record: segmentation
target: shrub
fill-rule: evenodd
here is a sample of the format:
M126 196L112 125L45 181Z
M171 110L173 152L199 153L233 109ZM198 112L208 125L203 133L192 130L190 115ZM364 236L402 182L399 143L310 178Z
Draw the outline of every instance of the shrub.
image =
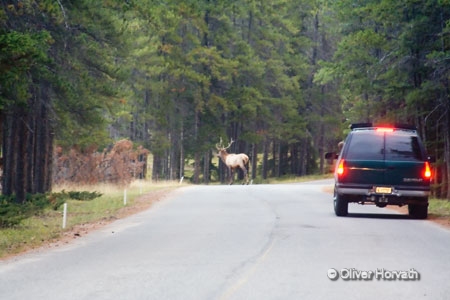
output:
M132 142L128 140L120 140L106 149L101 153L91 149L82 151L76 148L70 149L66 154L61 147L57 147L55 151L54 178L54 183L59 184L69 183L84 184L111 183L122 185L127 185L135 178L144 178L147 171L147 158L149 151L140 146L135 149Z

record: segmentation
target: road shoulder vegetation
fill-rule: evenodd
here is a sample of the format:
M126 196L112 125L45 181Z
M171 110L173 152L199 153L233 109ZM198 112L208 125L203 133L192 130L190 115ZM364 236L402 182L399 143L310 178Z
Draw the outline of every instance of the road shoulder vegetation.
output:
M38 214L25 219L18 224L0 229L0 260L4 260L20 254L40 249L56 248L64 245L114 221L150 208L154 204L168 196L174 190L182 186L177 183L154 183L137 181L126 189L109 185L90 187L64 187L64 190L76 189L94 191L103 195L91 201L67 200L67 211L66 228L62 228L63 220L63 205L57 209L47 208Z

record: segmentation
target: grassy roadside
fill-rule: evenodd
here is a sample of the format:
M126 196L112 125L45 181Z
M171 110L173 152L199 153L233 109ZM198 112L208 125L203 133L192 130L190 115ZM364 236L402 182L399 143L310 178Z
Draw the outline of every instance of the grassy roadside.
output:
M100 192L102 196L90 201L83 201L71 200L67 201L67 221L65 230L62 226L63 206L57 210L47 209L39 215L24 220L18 225L8 228L0 228L0 259L39 247L62 238L64 234L83 224L103 223L107 223L124 215L128 215L135 206L148 207L155 201L165 192L175 189L180 186L178 183L154 183L143 181L136 181L129 186L126 190L126 205L124 205L124 190L111 185L106 185L91 187L59 187L54 190L55 193L62 190L69 191L73 190L80 191ZM144 195L150 195L147 197L140 197Z
M429 202L429 215L435 218L441 219L443 221L449 225L450 225L450 201L446 200L438 199L430 199Z

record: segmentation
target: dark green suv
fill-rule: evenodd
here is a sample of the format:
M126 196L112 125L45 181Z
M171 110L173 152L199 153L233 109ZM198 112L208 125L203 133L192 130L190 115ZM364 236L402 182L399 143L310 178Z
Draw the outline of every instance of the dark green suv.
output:
M423 144L414 127L408 126L378 127L371 124L354 124L351 131L345 140L339 155L327 153L326 158L337 158L335 173L334 202L334 209L337 216L344 216L348 214L348 203L352 202L362 204L374 204L379 207L384 207L388 205L396 205L400 206L407 205L410 216L422 219L427 218L431 176L430 163L432 159L427 156Z

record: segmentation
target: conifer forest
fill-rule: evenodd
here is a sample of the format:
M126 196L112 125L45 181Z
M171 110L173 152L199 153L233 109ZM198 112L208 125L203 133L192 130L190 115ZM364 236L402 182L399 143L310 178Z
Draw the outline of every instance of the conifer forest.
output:
M154 180L178 180L182 177L197 184L225 181L226 169L218 160L215 146L222 138L225 145L233 139L229 152L247 154L250 158L250 178L255 179L330 173L330 166L323 153L337 150L351 123L370 122L377 124L405 123L415 125L430 155L435 156L433 186L434 197L450 199L450 0L114 0L0 0L0 116L2 191L4 195L17 195L17 202L24 202L27 194L47 193L58 180L80 178L80 161L89 160L92 170L104 165L104 173L89 180L100 181L114 177L112 169L125 161L148 168L149 172L135 171L124 165L119 171Z

